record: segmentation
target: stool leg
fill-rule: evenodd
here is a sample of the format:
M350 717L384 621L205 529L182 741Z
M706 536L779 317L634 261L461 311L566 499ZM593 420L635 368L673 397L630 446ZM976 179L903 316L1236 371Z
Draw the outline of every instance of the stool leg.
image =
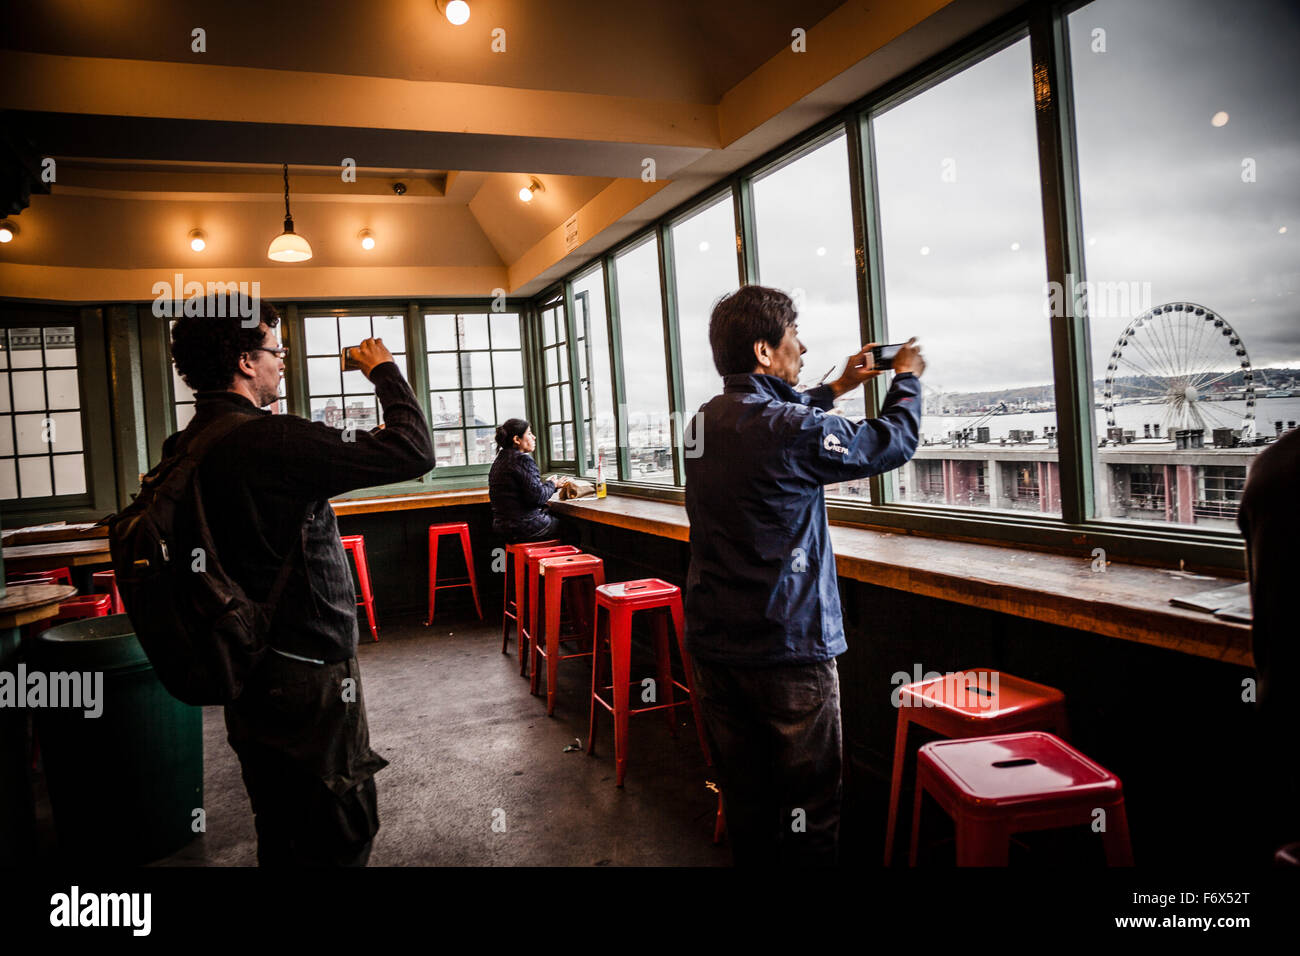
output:
M689 695L691 706L702 753L708 767L714 766L704 731L704 724L693 684L692 661L685 644L684 609L678 600L670 606L670 610Z
M516 637L520 671L522 676L526 664L527 630L526 624L527 618L528 597L526 591L527 586L525 561L522 554L517 553L514 557L516 619Z
M373 640L379 641L375 619L373 593L369 574L364 542L358 542L354 551L354 558L361 590L362 598Z
M468 528L462 528L459 533L461 543L468 572L469 579L477 614L480 620L483 618L476 581L476 571L470 543Z
M715 827L713 839L713 843L716 845L720 843L725 832L725 817L722 796L719 792L718 799L718 805L715 818Z
M600 636L600 624L601 606L596 604L593 613L592 681L590 705L589 735L587 750L587 755L594 755L598 712L601 706L598 701L597 696L600 685L601 643Z
M502 648L502 654L507 654L509 623L511 616L511 601L510 590L511 564L510 555L507 556L504 569L503 586L503 607L502 630L503 639Z
M429 533L429 545L428 606L428 614L425 625L430 626L434 620L437 573L438 549L440 538L432 529Z
M528 605L529 621L528 640L529 656L525 664L521 664L521 677L527 673L526 668L531 668L532 672L536 670L536 637L539 619L538 606L541 599L540 577L535 568L528 568L527 573ZM535 685L530 684L532 694L537 692Z
M916 783L911 825L911 836L909 848L908 863L909 867L917 867L920 825L920 818L924 788L919 778ZM887 852L886 859L886 865L889 861Z
M985 866L1007 867L1009 859L1010 833L1003 827L989 821L976 821L959 815L956 824L956 862L958 867Z
M562 602L561 592L565 580L553 574L546 582L546 627L545 632L547 691L547 716L553 716L554 705L558 680L558 667L560 652L560 614Z
M1107 808L1107 828L1103 836L1103 844L1108 866L1117 866L1130 867L1134 865L1125 805L1122 799L1111 807Z
M887 827L883 865L887 867L891 865L893 854L906 753L907 732L910 721L906 715L905 708L900 707L897 721Z
M669 653L668 623L669 613L668 608L654 611L653 627L657 669L657 691L655 704L663 704L672 705L675 701ZM675 708L669 706L663 711L666 716L671 736L677 737L675 714Z
M614 707L615 734L616 786L624 786L628 740L630 665L630 612L622 608L611 611L610 634Z

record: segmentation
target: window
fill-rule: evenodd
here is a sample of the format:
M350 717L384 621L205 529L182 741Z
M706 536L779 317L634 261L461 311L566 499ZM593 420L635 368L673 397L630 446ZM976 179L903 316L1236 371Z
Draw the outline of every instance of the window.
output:
M735 291L739 284L736 232L732 198L729 192L698 211L694 212L671 227L677 310L686 416L691 416L707 401L722 390L722 382L714 364L708 336L709 322L713 306L719 298Z
M78 370L77 328L73 326L0 328L0 500L29 499L85 494L87 488Z
M309 419L340 428L374 429L383 421L372 384L360 370L341 371L340 356L342 348L355 346L368 337L382 338L403 376L407 376L404 317L399 315L379 315L309 314L303 316L308 392Z
M550 457L553 462L573 462L577 457L571 387L571 369L568 350L567 318L563 300L558 299L541 307L540 314L542 333L542 354L545 389L545 418L550 428Z
M607 480L618 475L617 440L611 371L611 355L605 299L603 268L599 267L574 281L572 285L580 362L582 366L581 385L582 411L586 440L586 461L581 464L581 474L595 475L598 461L603 461L603 473Z
M425 314L425 323L431 416L436 466L490 465L496 455L495 428L510 418L526 418L518 314L496 312L475 314Z
M668 379L665 356L662 306L656 241L652 238L615 257L626 403L623 416L627 435L630 470L628 480L674 484L672 445L674 440L669 418Z
M913 461L942 463L945 487L937 493L905 477L906 466L885 479L890 500L908 503L1060 513L1059 495L1038 493L1044 483L1059 488L1054 432L1056 422L1050 328L1043 306L1046 268L1029 40L1023 39L872 118L888 340L895 343L917 336L928 364L923 380L922 442ZM993 495L978 490L985 469Z
M798 314L798 336L807 349L801 382L803 388L837 377L847 358L863 346L854 268L855 262L846 135L841 131L815 147L753 180L753 197L759 282L790 294ZM860 387L843 396L837 405L846 415L859 420L865 415L864 392ZM860 498L869 494L866 480L827 486L827 493Z
M1296 296L1300 289L1300 259L1295 250L1300 214L1296 156L1300 155L1300 113L1294 52L1300 42L1300 20L1290 0L1242 0L1225 20L1222 6L1201 0L1150 0L1141 4L1098 0L1068 16L1086 279L1086 305L1066 290L1063 303L1087 309L1099 445L1094 451L1096 517L1110 520L1170 522L1233 529L1241 483L1250 464L1277 432L1274 420L1300 420L1300 335L1296 334ZM1138 473L1157 475L1155 481L1137 481Z
M189 424L195 412L195 392L183 381L173 362L171 366L172 380L172 401L176 430L182 430ZM287 414L287 407L285 379L281 378L278 388L280 399L270 408L274 413ZM283 344L281 332L283 323L272 330L278 346ZM175 319L169 322L169 329L174 328ZM170 339L168 347L170 351Z

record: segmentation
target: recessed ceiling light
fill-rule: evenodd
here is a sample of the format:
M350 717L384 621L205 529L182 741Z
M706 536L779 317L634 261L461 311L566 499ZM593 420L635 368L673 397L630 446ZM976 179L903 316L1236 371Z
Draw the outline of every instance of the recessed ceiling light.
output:
M196 252L203 252L206 246L206 238L204 232L198 229L193 229L189 234L189 240L190 248Z
M700 242L698 247L700 252L707 252L710 247L710 243L706 240Z
M1021 247L1020 242L1012 242L1010 246L1011 251L1019 251Z
M823 246L816 249L816 256L822 257L826 255L826 248Z
M12 241L18 232L18 227L10 221L6 220L0 223L0 243L7 243Z
M922 246L920 249L920 253L923 257L929 255L931 250L929 246Z
M518 195L519 199L524 202L530 202L536 193L545 191L545 188L537 178L533 177L526 186L520 188Z
M1278 232L1280 234L1287 234L1287 226L1283 225L1283 226L1279 227Z
M358 233L358 238L363 249L369 251L374 249L376 242L372 232L368 229L363 229Z
M1219 111L1214 114L1211 120L1212 125L1217 128L1225 126L1229 120L1229 114L1225 111Z

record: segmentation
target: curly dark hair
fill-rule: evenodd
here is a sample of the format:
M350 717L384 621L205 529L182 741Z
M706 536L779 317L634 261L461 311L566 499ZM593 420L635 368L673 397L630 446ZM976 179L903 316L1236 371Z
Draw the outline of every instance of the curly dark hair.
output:
M240 356L244 353L262 346L264 334L259 324L249 328L243 316L251 312L250 298L240 293L207 295L200 315L184 315L173 326L171 348L177 371L189 387L196 391L217 391L229 389L234 380ZM260 322L273 329L280 323L280 315L270 303L263 300L260 304ZM187 305L186 313L194 310Z
M719 300L713 308L709 326L709 338L715 366L721 376L753 372L757 363L754 351L754 343L761 339L774 348L779 347L787 328L795 326L797 315L791 298L779 290L757 285L745 285L732 294Z

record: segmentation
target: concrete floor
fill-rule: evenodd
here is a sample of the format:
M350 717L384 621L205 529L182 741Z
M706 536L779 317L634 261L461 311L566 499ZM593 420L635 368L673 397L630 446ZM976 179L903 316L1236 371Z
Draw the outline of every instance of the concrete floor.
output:
M384 621L379 644L363 640L358 652L373 748L390 762L377 778L381 827L371 855L371 866L504 865L722 866L731 863L728 848L711 844L717 797L704 786L708 775L698 744L689 707L678 708L679 734L672 739L660 713L631 719L628 775L623 790L614 785L612 717L606 716L598 729L596 757L585 755L591 668L586 658L561 663L555 717L546 718L544 696L533 697L518 672L513 633L508 656L500 654L500 623L455 616L449 611L447 618L426 629L418 619ZM256 837L238 762L227 742L221 708L204 709L204 776L207 831L160 865L255 865ZM652 655L641 661L634 653L634 671L654 672ZM494 810L504 810L505 832L493 832Z

